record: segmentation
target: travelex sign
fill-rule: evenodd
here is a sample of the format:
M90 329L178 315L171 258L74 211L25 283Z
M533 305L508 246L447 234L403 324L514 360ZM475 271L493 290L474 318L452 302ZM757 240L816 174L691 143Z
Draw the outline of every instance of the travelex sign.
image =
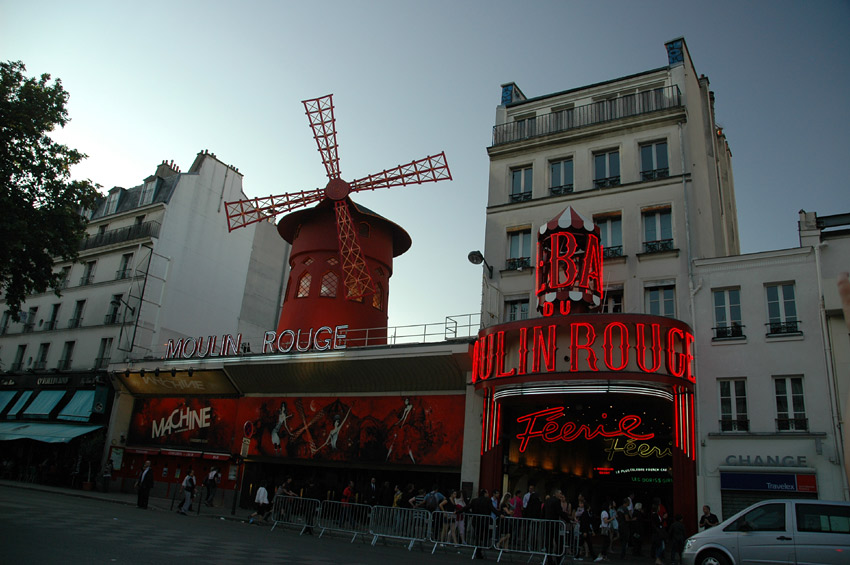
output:
M333 328L326 326L315 329L284 330L280 332L268 331L264 333L261 354L300 352L315 351L342 350L346 348L348 325L341 325ZM216 335L194 338L169 339L166 349L165 359L181 359L234 356L241 354L242 334L232 335L226 334L221 336Z
M693 363L693 349L694 337L687 324L670 318L632 314L613 314L602 316L594 314L581 314L508 323L483 329L472 347L472 383L546 373L567 373L626 372L667 376L694 382Z

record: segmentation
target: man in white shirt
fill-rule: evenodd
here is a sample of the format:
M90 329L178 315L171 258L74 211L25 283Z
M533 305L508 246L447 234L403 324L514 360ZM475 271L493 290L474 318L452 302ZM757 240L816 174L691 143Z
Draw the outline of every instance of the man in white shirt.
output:
M182 487L184 495L184 501L177 512L185 516L190 509L196 486L196 482L194 476L194 470L190 468L182 483Z
M262 482L257 490L255 498L255 502L257 510L250 516L249 524L253 524L255 517L266 519L270 506L265 482Z

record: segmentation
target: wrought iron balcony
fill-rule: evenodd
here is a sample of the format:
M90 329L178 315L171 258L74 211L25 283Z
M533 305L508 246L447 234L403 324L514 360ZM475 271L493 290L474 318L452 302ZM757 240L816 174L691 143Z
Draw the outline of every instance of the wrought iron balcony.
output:
M720 419L720 430L723 432L734 432L732 431L744 432L749 431L749 419L745 418L741 418L737 419Z
M765 325L768 327L768 336L782 335L797 334L802 333L798 326L801 321L795 320L788 320L790 321L778 322L769 322Z
M618 186L620 185L620 175L596 179L594 181L594 188L606 188Z
M159 222L151 221L139 224L107 231L87 237L80 241L79 251L115 244L131 241L136 239L153 238L158 238L161 225Z
M49 331L57 329L58 325L58 321L55 319L47 321L43 327L43 331Z
M744 326L734 322L731 326L721 326L712 328L715 333L714 339L720 340L721 339L732 339L745 337L743 331Z
M10 370L14 372L18 372L22 370L23 361L18 361L17 362L13 362L10 367Z
M98 357L95 361L95 368L98 369L103 369L107 368L108 365L110 360L110 357Z
M81 276L80 282L80 286L84 286L89 285L93 283L94 276L93 274L89 274L82 277Z
M34 371L35 370L45 370L46 366L46 361L44 360L40 360L42 361L36 361L33 366Z
M573 184L568 184L554 187L550 187L550 192L554 195L559 195L557 196L568 194L573 192L574 188Z
M30 323L25 323L23 326L23 333L32 333L34 328L34 323L32 322L28 322Z
M680 90L677 86L669 86L648 91L596 102L531 118L494 126L493 135L493 147L521 140L563 132L588 126L666 110L683 106Z
M666 239L662 240L644 242L644 253L658 253L662 252L671 251L674 249L674 239Z
M623 257L623 245L615 246L604 247L603 252L603 258L606 259Z
M61 359L58 361L57 368L59 370L68 370L71 368L72 360L70 359Z
M531 200L532 196L532 191L525 191L527 192L511 193L510 198L511 202L522 202Z
M121 280L126 279L131 277L133 273L133 270L129 268L125 268L127 269L121 269L117 271L116 270L116 275L115 280Z
M119 317L117 312L110 312L112 313L107 313L104 319L104 325L115 325L120 323Z
M641 171L641 180L645 181L670 177L669 176L669 170L670 169L666 168L651 170Z
M70 319L68 324L68 328L77 328L81 326L82 322L82 317L74 317Z
M506 260L506 270L519 270L531 267L531 261L530 257L520 257L518 258L510 258Z
M777 431L808 431L808 419L804 417L803 418L797 417L799 418L776 418L776 425Z

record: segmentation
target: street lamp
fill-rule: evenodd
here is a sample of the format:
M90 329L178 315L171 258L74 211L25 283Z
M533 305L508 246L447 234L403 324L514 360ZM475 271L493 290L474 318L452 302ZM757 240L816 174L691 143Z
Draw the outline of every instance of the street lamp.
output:
M473 251L469 252L468 257L469 262L476 265L484 264L488 271L489 278L493 279L493 267L488 264L482 253L478 249Z
M129 303L124 300L123 296L116 295L109 303L117 309L122 304L130 311L131 315L135 315L135 308L129 305Z

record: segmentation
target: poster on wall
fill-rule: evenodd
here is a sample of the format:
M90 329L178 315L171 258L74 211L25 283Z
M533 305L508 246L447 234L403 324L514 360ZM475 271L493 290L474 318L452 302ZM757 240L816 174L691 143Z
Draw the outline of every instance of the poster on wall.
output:
M136 399L128 436L128 441L134 444L182 447L194 450L215 450L229 452L233 437L237 399L162 398Z
M460 466L462 451L460 439L463 433L465 399L464 395L436 395L432 396L352 397L326 397L240 398L237 419L251 440L249 455L335 461L383 462L414 465Z

